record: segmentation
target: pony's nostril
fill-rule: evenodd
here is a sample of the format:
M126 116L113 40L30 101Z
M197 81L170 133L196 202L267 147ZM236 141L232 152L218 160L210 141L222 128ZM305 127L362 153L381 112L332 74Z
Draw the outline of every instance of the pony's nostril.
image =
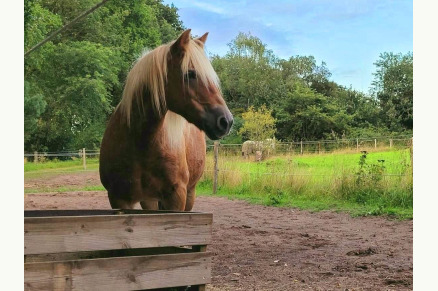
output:
M227 119L223 116L219 118L218 121L218 127L223 130L229 129L228 128L228 123Z

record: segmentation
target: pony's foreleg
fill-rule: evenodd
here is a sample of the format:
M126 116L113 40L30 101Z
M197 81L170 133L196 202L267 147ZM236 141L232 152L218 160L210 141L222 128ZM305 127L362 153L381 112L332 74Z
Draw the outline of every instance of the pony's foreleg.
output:
M156 200L144 200L146 201L141 201L140 204L142 208L142 209L147 210L158 210L159 208L158 201Z
M186 203L184 211L191 211L193 207L195 199L196 194L195 193L195 187L194 187L187 189L187 194Z
M168 195L165 196L161 201L161 205L164 210L184 211L186 207L187 188L184 186L179 186L174 187L171 191L167 191Z
M114 209L134 209L134 203L121 199L112 195L108 192L108 196L110 204L113 210Z

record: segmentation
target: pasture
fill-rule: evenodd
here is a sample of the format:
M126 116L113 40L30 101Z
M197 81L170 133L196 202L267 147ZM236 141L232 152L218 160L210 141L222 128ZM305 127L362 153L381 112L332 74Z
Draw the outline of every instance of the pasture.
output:
M362 164L360 164L362 154L354 151L341 151L319 154L287 155L283 154L270 157L262 162L255 162L251 159L245 159L229 149L221 148L219 152L218 165L218 196L244 200L254 203L272 206L296 207L309 210L336 210L345 211L355 215L389 215L401 218L412 218L413 195L411 158L409 149L392 150L385 148L374 151L370 150ZM25 178L25 193L43 192L88 191L104 190L98 177L98 158L87 159L87 170L83 169L81 159L66 161L49 161L41 163L24 163ZM208 151L205 172L197 187L197 195L212 195L213 171L213 154ZM66 184L48 181L56 181L57 176L76 174L73 182ZM93 177L81 179L81 176Z
M260 204L276 206L291 206L314 210L331 209L348 211L355 215L380 214L394 215L401 218L412 218L413 195L411 158L409 149L390 150L385 148L378 151L370 151L365 154L352 151L342 151L318 154L292 155L283 155L273 156L261 162L254 162L250 159L246 160L234 154L227 154L226 149L219 153L218 166L218 195L251 201ZM211 153L207 158L206 170L198 188L200 193L206 194L211 193L213 174L213 157Z
M328 289L412 290L412 220L399 219L412 217L412 186L409 150L394 150L384 149L377 152L369 152L361 172L359 162L362 154L348 151L320 154L288 155L277 155L257 163L223 151L219 152L218 194L211 195L213 155L208 153L205 173L196 190L199 194L193 211L209 212L214 214L212 245L206 250L213 253L212 270L212 283L206 290L275 290ZM98 174L98 159L87 159L87 170L83 169L81 160L61 161L48 161L40 163L25 163L24 209L111 209ZM375 177L366 169L374 169L373 165L384 159L384 172ZM381 192L366 192L368 182ZM356 190L349 197L347 189ZM364 183L359 177L370 177Z

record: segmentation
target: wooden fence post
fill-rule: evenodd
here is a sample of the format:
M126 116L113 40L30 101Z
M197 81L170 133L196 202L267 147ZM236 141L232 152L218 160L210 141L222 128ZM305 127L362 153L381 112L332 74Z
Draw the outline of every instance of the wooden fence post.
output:
M320 154L321 147L321 143L319 141L318 143L318 154Z
M303 142L301 139L300 144L300 154L303 155Z
M375 150L377 147L377 141L378 140L374 139Z
M220 142L216 141L214 143L214 169L213 186L213 194L216 194L217 192L218 170L218 151L219 143Z
M356 150L358 153L359 149L359 141L357 137L356 142Z
M390 148L394 147L393 146L393 139L388 140L390 141Z
M38 153L36 150L34 153L34 163L38 163Z
M83 167L85 171L86 169L86 151L84 147L82 150Z

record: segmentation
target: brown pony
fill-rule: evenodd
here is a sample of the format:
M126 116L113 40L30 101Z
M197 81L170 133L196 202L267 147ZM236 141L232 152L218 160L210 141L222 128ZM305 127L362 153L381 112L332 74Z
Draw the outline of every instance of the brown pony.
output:
M102 141L100 155L100 174L101 182L107 190L111 208L132 209L139 201L142 208L154 210L158 209L188 211L192 209L195 197L195 187L203 172L206 148L204 131L210 139L219 139L228 133L233 122L233 118L221 95L219 80L204 51L204 46L208 32L198 39L191 39L189 30L185 30L176 41L160 46L139 58L127 76L122 99L110 119Z

